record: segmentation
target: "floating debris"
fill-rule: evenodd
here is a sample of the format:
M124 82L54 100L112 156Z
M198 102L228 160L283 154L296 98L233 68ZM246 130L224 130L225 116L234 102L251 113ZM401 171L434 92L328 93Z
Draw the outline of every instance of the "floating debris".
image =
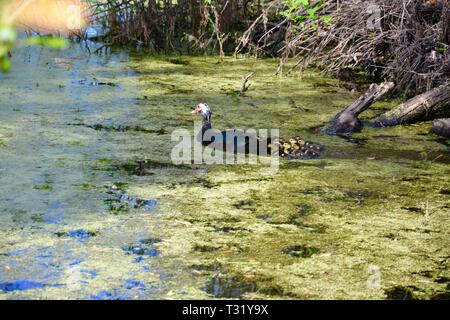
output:
M162 128L158 129L150 129L143 127L139 125L106 125L98 123L94 124L88 124L80 122L78 123L71 123L67 125L74 126L83 126L97 131L118 132L138 132L151 134L164 135L168 133L166 129Z
M59 232L55 234L59 237L67 236L69 237L83 242L84 241L88 239L97 235L97 232L87 231L83 229L79 229L77 230L70 231L64 232Z
M127 252L135 255L142 256L137 258L136 257L135 262L138 263L144 261L144 256L147 257L154 257L158 256L159 252L154 246L157 243L161 242L161 240L156 238L151 238L153 239L148 239L140 240L139 243L135 244L128 245L122 248Z
M143 291L147 288L144 283L135 279L128 279L124 281L122 286L114 288L111 291L105 290L100 291L98 294L91 296L91 300L131 300L136 298L136 293Z
M196 244L193 246L193 250L199 252L212 252L216 251L220 249L220 247L211 246L198 244Z
M71 81L73 82L71 83L83 85L84 86L104 86L115 87L119 86L115 83L111 82L107 82L99 81L95 78L93 78L93 81L88 81L87 79Z
M296 215L299 217L303 217L309 215L313 210L313 209L310 205L306 204L300 204L296 207L298 207L298 211Z
M283 249L282 252L293 257L297 257L306 258L310 257L314 254L319 252L320 251L318 248L314 247L309 247L302 245L295 245L293 246L289 246Z
M246 231L250 231L244 228L235 227L231 226L213 226L215 232L232 233Z
M202 289L206 292L212 295L217 298L229 298L240 299L247 293L257 292L258 288L256 282L246 280L241 277L237 276L232 277L228 277L220 275L216 275L210 279Z
M158 203L156 199L150 199L146 200L135 197L130 196L123 193L119 194L119 200L123 203L132 208L139 209L137 208L142 208L147 212L152 212L157 205Z
M170 57L169 62L176 65L189 65L190 62L188 60L177 58L171 58Z
M407 287L398 286L385 290L385 292L388 300L413 300L414 296L412 290Z
M134 289L136 288L140 290L144 290L145 288L145 284L142 282L138 281L134 279L127 279L124 283L124 288L128 290Z
M52 61L52 63L56 66L63 68L71 68L73 65L73 61L69 59L61 58L53 58Z
M450 292L446 291L448 292L439 292L431 296L430 300L450 300Z
M96 277L97 275L97 271L93 270L82 269L79 271L83 274L84 274L88 275L90 279L92 279Z
M131 297L125 294L121 293L114 292L110 292L106 290L102 290L96 295L91 296L91 299L94 300L131 300Z
M41 289L47 286L41 283L27 280L17 280L19 281L9 282L0 282L0 290L4 292L21 291L29 290L34 289Z
M50 185L48 184L44 184L42 185L37 185L33 187L33 189L38 190L45 190L52 191L53 189L54 188Z
M124 183L117 182L112 185L110 190L107 193L114 196L114 198L108 198L103 201L108 204L111 211L118 212L126 212L130 209L143 209L147 212L153 212L158 204L157 200L153 198L149 199L142 199L137 197L131 196L125 193L124 189L127 185Z
M425 214L425 210L422 208L414 207L410 206L412 207L401 207L401 209L406 210L413 213Z
M197 264L191 265L191 269L200 272L217 272L221 270L222 269L222 265L221 264L216 262L217 263L209 264Z

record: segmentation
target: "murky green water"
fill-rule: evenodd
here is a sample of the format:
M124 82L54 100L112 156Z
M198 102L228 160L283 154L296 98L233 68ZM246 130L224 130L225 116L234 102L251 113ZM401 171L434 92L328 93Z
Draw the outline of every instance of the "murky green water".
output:
M88 55L84 49L75 45L71 49L61 52L25 47L14 52L12 73L0 76L0 297L4 299L160 299L183 298L288 298L301 299L324 298L387 298L391 292L410 292L414 298L446 297L449 289L449 192L450 160L448 141L427 134L429 124L377 130L369 129L349 140L322 135L317 129L342 107L356 99L335 81L313 73L281 79L274 76L276 60L228 60L219 65L214 57L149 57L119 52L103 55ZM172 130L182 128L193 131L194 116L189 112L198 101L205 101L213 107L213 125L218 128L279 128L282 136L301 135L326 147L323 160L282 162L279 173L273 176L262 176L260 165L210 166L173 166L170 161ZM243 97L238 96L242 76L256 70L249 92ZM378 113L396 103L377 103L370 114ZM143 200L135 208L133 199Z

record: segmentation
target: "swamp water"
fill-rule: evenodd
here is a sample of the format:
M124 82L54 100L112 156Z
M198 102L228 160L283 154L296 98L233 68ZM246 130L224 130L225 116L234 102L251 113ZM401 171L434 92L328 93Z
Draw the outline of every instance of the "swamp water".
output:
M152 57L116 51L107 55L90 55L82 48L75 45L64 51L25 47L14 51L11 73L0 75L0 299L113 299L258 298L321 299L449 298L450 225L449 142L427 134L430 123L387 129L367 129L348 140L324 135L317 129L356 97L340 87L337 81L312 72L280 79L274 76L277 61L248 59L240 60L228 59L220 65L214 57ZM172 131L180 128L192 130L195 116L189 113L198 101L206 101L213 109L213 126L217 128L279 128L282 137L299 136L326 146L322 159L310 161L281 161L279 173L264 177L258 165L212 165L207 167L173 166L170 160ZM249 90L243 98L238 95L242 76L256 70ZM370 111L373 115L391 107L393 103L380 102Z

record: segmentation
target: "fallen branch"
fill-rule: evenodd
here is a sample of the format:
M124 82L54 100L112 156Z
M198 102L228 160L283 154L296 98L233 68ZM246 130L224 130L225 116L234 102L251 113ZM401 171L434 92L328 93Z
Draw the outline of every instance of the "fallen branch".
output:
M248 82L250 79L255 73L256 72L253 72L247 75L242 77L242 85L240 91L240 96L243 96L245 92L249 89L250 85Z
M357 116L371 106L374 102L378 100L394 88L395 84L392 82L386 82L378 85L373 83L366 92L366 93L353 103L335 116L326 130L327 134L340 134L354 132L360 130L361 124Z
M395 125L411 123L432 119L440 115L448 115L450 112L450 85L445 85L426 92L411 99L400 105L380 116L373 126L380 127L393 126Z

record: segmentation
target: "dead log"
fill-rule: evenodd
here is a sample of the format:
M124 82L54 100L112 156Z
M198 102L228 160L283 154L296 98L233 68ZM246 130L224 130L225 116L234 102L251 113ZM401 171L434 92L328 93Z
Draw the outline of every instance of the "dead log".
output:
M445 118L447 119L438 119L433 121L433 124L431 130L430 128L430 132L444 137L450 138L450 118Z
M366 92L366 93L353 103L335 116L331 121L328 127L325 131L329 134L341 134L355 132L361 129L362 125L357 116L368 108L376 101L382 97L387 93L394 88L395 84L391 82L386 82L378 85L373 83Z
M373 125L377 127L383 127L429 120L441 116L449 116L450 110L450 85L445 85L426 92L411 99L387 112L379 117Z
M241 88L239 94L240 96L244 96L245 92L249 89L250 85L248 82L250 79L255 73L256 72L251 72L251 73L242 77L242 83Z

